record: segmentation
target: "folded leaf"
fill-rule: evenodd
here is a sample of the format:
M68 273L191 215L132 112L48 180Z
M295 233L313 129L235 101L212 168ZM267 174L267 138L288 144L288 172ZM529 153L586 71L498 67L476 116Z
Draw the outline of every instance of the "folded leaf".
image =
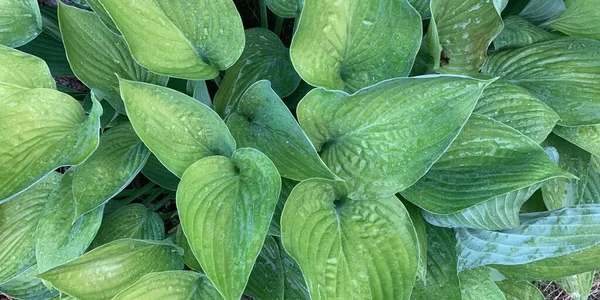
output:
M180 177L189 166L200 159L213 155L231 156L235 148L235 141L229 132L226 125L214 111L185 94L163 87L134 81L121 80L120 84L122 97L125 103L127 113L134 128L139 137L149 149L153 152L163 165L177 176Z
M193 252L205 272L225 299L238 299L242 295L256 259L263 245L276 206L281 185L281 181L277 170L268 157L256 150L249 148L243 148L236 151L230 159L222 156L213 156L202 159L190 166L184 174L177 190L177 206L182 228Z
M266 4L273 13L279 17L284 18L295 18L299 13L298 4L298 0L265 0Z
M13 93L19 92L28 89L41 88L56 89L56 84L50 73L49 68L43 60L35 56L0 45L0 101Z
M404 299L409 297L418 269L418 259L417 237L408 213L400 201L394 196L361 200L354 200L347 198L343 182L336 182L323 179L310 179L300 183L292 192L285 206L282 217L282 239L285 250L297 261L304 275L312 299Z
M415 78L400 78L383 82L350 95L344 92L321 89L314 89L307 94L298 106L297 113L300 124L321 155L324 162L335 174L347 181L351 199L386 197L405 189L422 177L456 137L470 115L483 89L491 81L482 81L466 77L448 76L426 76Z
M503 292L505 296L506 300L546 300L545 296L541 293L539 289L532 284L528 282L524 281L517 281L506 280L502 281L496 282L496 284Z
M138 63L156 73L181 78L196 80L212 79L218 75L219 70L224 70L230 67L240 56L244 47L244 39L243 24L232 0L215 1L211 0L186 0L175 2L168 0L142 0L132 1L110 0L100 0L103 7L107 11L126 41L133 56Z
M33 265L18 276L0 285L0 293L14 299L33 300L46 300L58 295L58 291L46 287L41 280L35 277L38 273L37 265Z
M0 24L2 24L2 30L0 30L0 45L5 45L9 47L18 47L23 45L34 39L42 30L42 22L39 7L36 0L5 0L0 3Z
M504 26L502 30L493 41L495 49L500 49L517 48L529 45L535 43L556 39L557 36L536 26L520 16L509 16L503 20L504 22Z
M556 283L565 290L571 296L573 300L587 300L594 282L594 272L587 272L563 278L557 280Z
M274 238L270 236L267 236L261 252L257 258L249 278L244 294L258 300L279 299L284 299L284 273L279 246Z
M179 183L180 179L165 167L158 159L154 154L151 154L146 162L146 163L141 171L144 176L145 176L153 182L164 188L169 190L176 191L177 187Z
M202 269L194 254L190 247L188 240L180 226L178 226L176 231L175 242L178 246L182 248L184 252L182 258L185 264L191 269L202 273Z
M565 11L565 4L563 0L530 0L520 13L519 15L524 18L532 22L537 23L545 21L551 19Z
M557 177L574 178L572 175L560 169L548 156L543 149L532 140L512 128L484 116L473 114L459 135L442 157L435 163L429 172L414 185L402 192L403 197L431 213L442 214L455 213L498 196L529 187L548 179Z
M568 35L596 39L600 39L600 12L597 8L600 6L600 1L596 0L572 0L564 12L563 12L555 18L548 22L550 27Z
M115 296L112 300L125 300L129 299L134 300L138 299L157 300L169 298L178 299L201 300L220 300L222 298L210 281L205 275L189 271L164 271L145 275L138 281Z
M525 88L556 111L561 118L559 125L573 126L586 125L600 123L600 87L596 84L600 79L600 41L572 38L563 38L555 40L542 42L516 49L496 52L490 55L481 72L493 76L502 76L507 80Z
M598 125L580 126L576 127L556 126L553 131L557 135L566 140L591 153L597 156L600 156L600 124Z
M304 5L290 49L291 58L295 68L303 79L311 85L331 89L353 92L387 79L408 76L419 48L422 32L421 18L414 8L405 0L391 0L373 1L351 0L331 1L305 0Z
M178 249L175 245L164 242L127 239L121 239L95 249L74 260L38 275L42 279L49 282L60 291L80 299L110 299L121 291L135 283L146 274L171 270L181 270L183 266Z
M143 205L138 203L134 203L123 207L104 218L99 230L92 243L92 247L97 247L119 239L128 238L150 240L163 240L165 237L165 230L163 222L158 214L148 209Z

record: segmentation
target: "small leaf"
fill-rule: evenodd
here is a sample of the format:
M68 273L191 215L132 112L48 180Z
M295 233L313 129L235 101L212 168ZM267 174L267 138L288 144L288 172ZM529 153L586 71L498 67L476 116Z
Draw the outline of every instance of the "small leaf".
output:
M179 225L176 232L175 243L184 250L182 257L185 264L191 269L199 272L203 271L199 263L193 253L191 249L188 241L183 231Z
M279 247L275 239L271 236L267 236L261 252L257 258L244 293L254 299L259 300L284 299L284 274L280 251Z
M0 293L14 299L31 300L46 300L58 295L58 291L46 287L41 280L35 277L38 273L37 265L33 265L18 276L0 285Z
M211 0L183 0L175 3L169 0L139 0L135 1L107 0L100 0L101 4L108 13L129 46L131 53L137 62L155 73L193 80L200 80L211 79L219 75L218 71L228 69L239 57L243 50L244 42L243 24L232 0L215 1Z
M532 284L528 282L524 281L517 281L506 280L502 281L496 282L496 284L503 292L505 296L506 300L546 300L545 296L541 293L539 289Z
M116 240L125 238L151 240L163 240L165 237L165 230L163 222L158 214L147 209L143 204L135 203L125 206L105 217L92 243L92 247L97 247L111 242Z
M594 272L587 272L563 278L557 280L556 283L565 290L572 298L572 300L587 300L594 282Z
M102 246L87 253L82 256L39 275L38 277L49 282L60 291L81 299L110 299L124 289L130 286L147 274L171 270L181 270L183 266L178 250L175 245L163 242L126 239L121 239Z
M227 126L240 147L249 147L257 149L267 155L275 165L282 177L298 181L316 177L331 179L337 179L322 161L308 138L301 129L294 117L274 91L268 81L261 80L248 88L226 120Z
M501 49L517 48L529 45L535 43L556 39L557 36L536 26L519 16L508 16L504 21L504 28L493 41L495 50Z
M482 267L474 269L466 270L459 273L458 274L462 296L462 299L469 300L489 299L490 300L505 300L504 294L498 287L490 277L490 268Z
M304 278L302 271L298 265L295 261L283 248L282 244L279 242L279 247L281 256L282 264L284 271L284 295L283 299L311 300Z
M582 203L590 204L595 203L600 204L600 158L596 157L592 157L588 171L588 178L583 197L581 200Z
M36 0L3 0L0 4L0 24L2 24L2 30L0 30L0 45L5 45L9 47L18 47L23 45L34 39L42 30L42 21L38 4Z
M557 135L566 140L591 153L597 156L600 156L600 124L598 125L580 126L576 127L556 126L553 132Z
M177 191L177 206L182 228L193 252L205 272L225 299L237 299L242 295L256 258L262 247L278 199L281 183L277 170L268 157L256 150L249 148L243 148L236 151L230 159L222 156L213 156L202 159L190 166L183 175Z
M417 236L408 213L396 196L362 200L354 200L347 198L344 183L321 179L310 179L300 183L292 192L285 205L282 217L282 239L285 249L298 263L302 270L312 299L404 299L409 297L418 269L418 260Z
M43 88L56 89L56 84L50 73L49 68L43 60L37 57L0 45L0 99L4 99L11 94L28 89Z
M235 148L235 141L229 132L225 124L213 110L186 95L164 87L134 81L120 80L121 95L125 103L127 114L137 134L144 143L157 157L163 165L177 176L180 177L189 166L200 159L213 155L231 156Z
M466 77L448 76L427 76L415 78L400 78L383 82L350 95L344 92L321 89L315 89L309 92L299 104L297 111L300 124L321 155L324 162L335 174L347 181L351 199L368 198L389 196L405 189L422 177L456 137L472 111L483 89L491 81L482 81Z
M600 6L600 1L596 0L572 0L564 12L548 22L552 28L568 35L596 39L600 39L600 12L597 8Z
M298 1L296 0L266 0L265 3L273 13L279 17L284 18L295 18L299 14Z
M363 88L387 79L408 76L419 47L422 34L421 18L414 8L405 0L393 0L371 1L354 0L330 1L306 0L290 48L290 55L295 68L302 78L311 85L336 90L343 90L351 93Z
M563 0L529 0L527 4L520 13L519 15L524 18L535 23L542 22L551 19L565 11L565 4Z
M177 187L179 183L180 179L165 167L158 159L154 154L151 154L146 162L146 163L141 171L143 174L145 176L153 182L164 188L169 190L176 191Z
M204 300L221 300L221 296L210 281L205 275L189 271L167 271L147 274L134 284L122 291L113 298L113 300L137 300L135 299L157 300L170 298L175 299Z

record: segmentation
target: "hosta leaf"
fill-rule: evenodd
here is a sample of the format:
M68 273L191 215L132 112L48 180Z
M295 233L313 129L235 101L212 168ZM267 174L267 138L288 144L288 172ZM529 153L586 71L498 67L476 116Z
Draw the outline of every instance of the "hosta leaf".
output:
M595 203L600 204L600 158L596 157L592 157L588 171L588 178L586 186L584 192L583 197L581 200L582 203Z
M284 295L283 299L290 299L307 300L311 299L304 278L302 271L296 262L283 248L282 244L280 242L279 245L281 256L282 264L284 271Z
M379 197L392 195L408 187L425 174L430 167L443 153L456 137L472 111L483 89L489 82L466 77L444 76L429 76L417 78L400 78L383 82L350 95L344 92L316 89L308 93L298 106L297 113L300 124L321 155L324 162L334 173L347 181L350 193L349 197L354 199Z
M524 18L533 22L539 23L555 17L565 11L565 4L563 0L530 0L520 13L519 15Z
M285 249L299 264L304 275L312 299L405 299L409 297L418 269L418 253L416 233L407 211L396 196L359 200L354 200L347 198L344 184L323 179L310 179L300 183L292 192L284 208L281 225L282 239Z
M598 125L580 126L576 127L556 126L553 132L557 135L568 141L589 152L597 156L600 156L600 124Z
M431 0L409 0L409 3L418 11L421 16L422 19L427 19L431 18L431 14L430 7Z
M205 81L187 81L186 89L188 94L190 95L199 102L204 104L212 108L213 108L212 100L210 95Z
M73 72L70 67L66 56L64 46L60 35L56 36L52 31L45 27L44 30L31 42L19 48L19 50L36 56L41 58L46 62L53 76L74 76Z
M560 169L548 156L543 149L532 140L512 128L484 116L474 114L464 127L460 134L445 153L433 166L429 172L414 185L401 193L408 200L430 212L440 214L446 214L458 212L494 197L528 187L551 178L560 177L572 178L572 175Z
M180 179L165 167L158 159L154 154L151 154L146 162L146 163L141 171L143 174L145 176L153 182L168 190L176 191L177 187L179 183Z
M279 199L274 212L269 231L269 235L277 236L281 236L280 228L280 224L281 216L285 203L294 187L298 184L298 182L283 178L282 179L281 192L280 190Z
M14 299L31 300L47 300L54 296L58 295L58 291L46 287L41 280L35 277L38 273L37 265L33 265L18 276L0 285L0 293Z
M517 48L529 45L534 43L552 40L558 38L553 34L548 32L536 26L519 16L508 16L504 21L504 28L493 41L495 49Z
M282 43L277 35L267 29L259 28L254 28L246 31L246 45L241 57L231 68L227 70L218 90L215 96L214 103L216 111L222 116L226 116L237 106L238 102L247 89L253 84L260 80L269 80L274 91L281 97L285 97L291 94L299 86L300 78L294 69L289 56L289 50Z
M494 300L505 300L504 294L498 287L490 277L489 268L483 267L474 269L464 270L458 274L462 296L462 299L469 300L477 300L481 299Z
M557 112L561 118L559 125L576 126L600 123L600 86L595 84L600 78L600 41L571 38L566 38L537 43L517 49L501 51L492 54L486 62L482 70L483 73L493 76L500 76L527 89Z
M433 45L429 45L431 54L435 60L435 68L442 72L465 74L476 74L485 61L487 48L502 29L503 25L500 14L493 1L466 0L431 0L431 9L432 19L428 34ZM446 59L440 69L440 55Z
M99 89L109 93L114 97L118 96L119 88L119 78L148 82L163 85L167 83L168 78L154 74L136 63L130 53L125 40L104 26L95 13L67 5L59 1L59 22L68 60L76 76L89 87Z
M175 242L178 246L182 248L184 252L182 258L184 262L190 269L201 272L202 268L194 255L191 249L188 241L183 231L179 225L176 232Z
M194 254L205 272L225 299L238 299L244 290L254 262L262 247L278 198L281 182L277 169L265 155L251 148L243 148L236 151L230 159L222 156L213 156L202 159L189 167L183 176L177 191L177 206L182 228Z
M110 299L124 289L133 284L147 274L171 270L181 270L183 266L178 249L175 245L164 242L127 239L121 239L95 249L74 260L38 275L42 279L49 282L60 291L81 299Z
M227 125L232 135L240 147L251 147L259 150L269 157L283 177L299 181L310 178L318 177L332 179L337 179L322 161L308 138L301 129L294 117L271 87L270 83L265 80L261 80L248 88L226 120Z
M407 210L414 226L418 242L419 250L419 261L418 272L417 277L425 283L426 283L427 261L427 244L426 223L422 215L423 211L416 206L411 203L407 201L403 201L403 204Z
M35 233L39 218L43 213L44 207L49 195L57 185L61 177L58 173L52 172L42 180L31 188L6 203L0 205L0 284L1 284L15 277L30 267L35 264ZM0 292L2 292L2 285L0 285Z
M555 29L569 35L596 39L600 39L600 11L597 9L600 5L600 1L596 0L574 0L569 2L569 5L563 13L549 22L551 28Z
M19 92L28 89L41 88L56 89L56 84L50 73L48 67L44 61L37 57L0 45L0 101L13 93Z
M110 30L119 35L120 35L120 33L117 28L112 19L108 13L104 8L101 2L101 0L85 0L86 2L93 10L97 15L104 25L110 29Z
M386 79L408 76L420 45L422 30L420 16L407 0L393 0L373 1L351 0L333 1L305 0L297 28L290 49L291 59L300 76L311 85L331 89L353 92Z
M459 254L459 270L473 268L485 265L490 265L495 268L505 265L512 266L515 271L525 264L551 258L565 259L585 250L598 249L600 239L596 238L600 215L600 205L591 204L570 207L549 212L521 214L521 225L513 229L495 232L495 231L467 229L458 229L457 234ZM599 267L598 262L589 268Z
M556 283L564 289L566 290L573 300L584 300L588 299L588 296L592 287L594 279L594 272L588 272L562 278L557 280L556 279Z
M273 13L279 17L284 18L295 18L299 12L298 5L298 0L266 0L265 3Z
M8 97L0 98L0 104L3 108L0 112L0 202L26 189L50 172L60 166L75 165L82 163L97 148L99 141L99 118L102 113L101 105L96 101L87 119L80 104L74 99L67 95L54 90L42 88L36 88L15 93Z
M23 45L34 39L42 30L42 22L39 7L36 0L5 0L0 3L0 45L5 45L11 47L18 47Z
M484 91L476 106L474 112L491 118L515 129L527 136L536 142L541 143L550 133L559 119L559 117L553 110L530 93L526 89L506 81L500 80L489 85Z
M122 291L113 298L115 300L130 300L143 299L152 300L169 299L210 300L221 300L221 296L210 281L205 275L189 271L164 271L145 275L139 281Z
M516 281L506 280L504 281L496 282L496 284L503 292L505 296L506 300L546 300L545 296L541 293L539 289L532 284L528 282L524 281Z
M136 132L145 145L153 152L165 167L179 177L192 164L202 158L213 155L231 156L235 148L235 142L221 118L211 109L186 95L167 88L144 83L120 80L121 95L125 103L127 113Z
M42 215L40 217L36 232L36 255L38 267L40 273L48 270L64 263L83 254L91 243L99 228L102 220L103 206L99 207L75 220L73 217L75 213L75 204L72 191L73 171L67 171L54 191L50 194Z
M218 71L227 69L238 59L243 50L244 42L244 35L242 21L232 0L217 1L209 0L186 0L175 2L168 0L140 0L134 1L108 0L100 0L129 46L131 53L138 63L156 73L182 78L196 80L212 79L218 75Z
M128 238L150 240L163 240L165 237L165 230L163 222L158 214L148 209L142 204L135 203L125 206L105 217L92 244L93 247L97 247L119 239Z
M271 300L284 299L284 274L280 251L277 241L272 236L267 236L264 243L262 250L257 258L249 278L244 294L248 295L257 300Z

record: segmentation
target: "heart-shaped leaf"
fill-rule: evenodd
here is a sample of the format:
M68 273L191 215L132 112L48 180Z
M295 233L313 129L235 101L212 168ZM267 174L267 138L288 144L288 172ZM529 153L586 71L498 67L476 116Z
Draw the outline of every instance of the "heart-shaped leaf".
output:
M525 281L520 281L505 280L496 282L496 285L501 289L505 296L506 300L545 300L545 297L540 291L537 287L530 283Z
M113 300L134 300L139 299L156 300L169 298L178 299L201 300L219 300L223 299L210 281L205 275L189 271L166 271L147 274L134 284L122 291L113 298Z
M285 249L299 264L306 281L312 299L404 299L409 297L416 277L418 265L418 253L416 233L408 213L397 197L393 196L361 200L354 200L347 198L344 183L321 179L310 179L300 183L292 192L286 203L282 217L282 239Z
M2 30L0 30L0 44L12 47L18 47L23 45L34 39L42 30L42 21L38 4L36 0L5 0L0 3L0 24L2 24Z
M331 89L353 92L387 79L407 76L411 69L420 44L422 29L420 16L407 0L389 0L373 1L351 0L332 1L306 0L290 48L290 55L295 68L303 79L311 85ZM391 29L394 34L389 34Z
M262 250L257 258L247 284L244 294L248 295L257 300L280 299L284 299L284 291L285 287L284 282L284 273L281 257L280 250L276 240L272 236L267 236L264 243Z
M249 148L243 148L236 151L230 159L222 156L213 156L202 159L190 166L184 174L177 190L177 206L182 228L194 254L205 272L225 299L237 299L242 295L256 258L260 252L276 206L281 185L281 181L277 170L268 157L256 150Z
M42 281L34 276L38 274L37 266L33 265L16 277L7 282L0 284L0 293L1 293L13 299L38 300L52 299L59 294L57 290L46 287Z
M28 89L41 88L56 89L56 84L45 62L40 58L0 45L0 99L3 99L13 93L19 92Z
M557 36L536 26L519 16L509 16L503 20L504 26L502 30L493 41L494 47L496 49L502 49L517 48L529 45L535 43L556 39Z
M577 36L595 39L600 39L600 12L597 8L600 3L598 0L573 0L568 3L566 10L556 17L547 23L550 27L568 35Z
M147 274L171 270L181 270L183 266L178 249L175 245L164 242L127 239L121 239L95 249L69 262L41 274L37 277L49 282L60 291L80 299L110 299L118 293L133 284Z
M588 126L569 127L563 126L556 126L553 131L557 135L568 141L589 152L597 156L600 156L600 125L590 125Z
M284 18L295 18L299 12L298 4L298 0L266 0L265 3L273 13L279 17Z
M229 132L226 125L214 111L185 94L167 88L145 83L120 80L121 95L125 103L126 109L132 125L139 137L144 143L156 156L164 166L179 177L192 164L202 158L213 155L231 156L235 148L235 141Z
M119 239L128 238L150 240L163 240L165 237L165 230L163 221L158 214L148 209L143 205L138 203L134 203L123 207L104 218L100 227L92 243L92 247L97 247Z
M138 63L156 73L193 80L211 79L217 76L219 71L229 68L240 56L244 48L244 39L243 24L232 0L217 1L209 0L182 0L175 3L169 0L140 0L134 1L108 0L100 0L101 4L108 13L128 45L132 55Z
M427 76L416 78L400 78L383 82L350 95L344 92L319 89L311 90L298 105L297 113L300 124L321 155L324 162L334 173L347 181L351 198L373 198L389 196L405 189L422 177L456 137L470 115L483 89L489 82L466 77L448 76Z

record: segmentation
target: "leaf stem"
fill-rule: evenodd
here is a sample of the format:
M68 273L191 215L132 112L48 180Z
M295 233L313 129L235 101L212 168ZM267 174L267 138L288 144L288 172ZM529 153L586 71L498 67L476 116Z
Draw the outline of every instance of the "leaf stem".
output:
M266 0L259 0L260 9L261 25L262 28L268 29L268 24L267 7L265 1Z
M159 196L164 193L164 190L162 189L160 189L156 191L148 196L142 203L144 205L148 207L150 203L156 199Z
M274 31L279 37L280 35L282 30L283 24L284 19L278 16L276 20L276 22Z

